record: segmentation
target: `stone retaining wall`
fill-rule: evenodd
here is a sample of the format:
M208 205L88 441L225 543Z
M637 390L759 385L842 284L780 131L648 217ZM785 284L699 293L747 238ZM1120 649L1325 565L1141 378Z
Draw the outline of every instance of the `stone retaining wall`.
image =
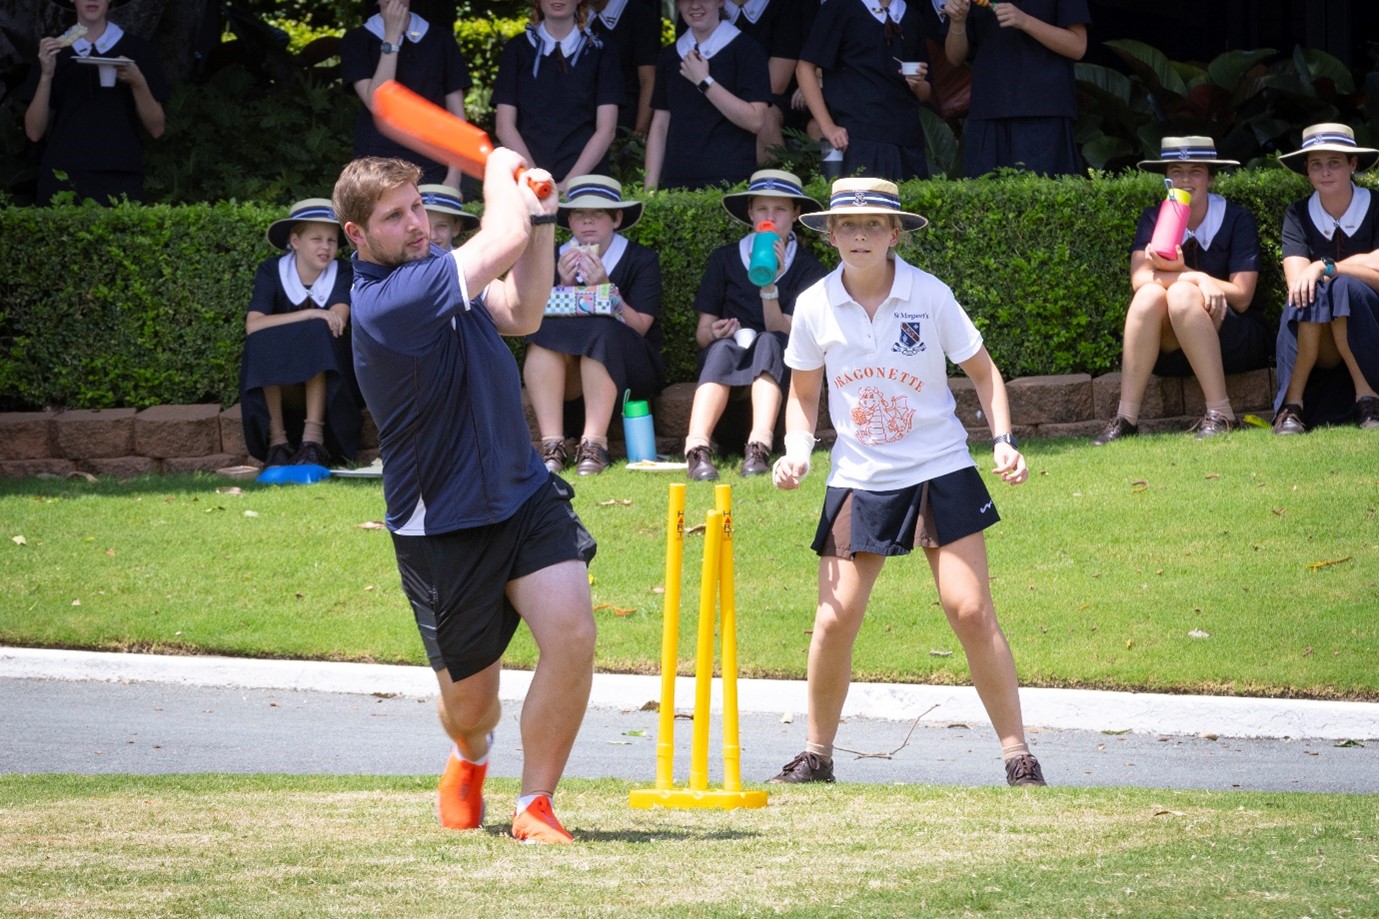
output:
M164 405L151 408L0 413L0 477L86 473L126 478L147 474L206 471L253 462L246 454L239 405L223 410L217 405ZM1015 432L1020 437L1092 437L1114 412L1119 397L1120 373L1093 378L1085 374L1018 378L1007 383ZM1153 377L1144 398L1139 427L1145 432L1186 431L1206 410L1197 380ZM653 403L659 451L669 455L680 454L689 418L695 384L679 383L667 387ZM1270 415L1276 382L1272 369L1227 376L1228 389L1235 411ZM958 414L975 443L990 438L972 382L963 377L949 380L956 397ZM745 437L747 401L734 400L714 436L727 453L740 452ZM365 464L377 456L377 432L366 412L359 460ZM818 433L822 442L831 443L833 433L825 402L820 408ZM621 452L621 429L616 419L610 430L615 456ZM535 421L527 405L527 418L536 438Z

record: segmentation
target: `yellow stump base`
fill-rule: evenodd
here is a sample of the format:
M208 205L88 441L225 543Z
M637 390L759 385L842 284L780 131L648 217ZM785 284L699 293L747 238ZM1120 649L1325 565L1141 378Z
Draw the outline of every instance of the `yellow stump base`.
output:
M768 794L764 791L746 791L667 789L638 789L629 792L629 805L634 808L647 809L657 807L672 809L716 809L729 810L741 808L759 808L767 806Z

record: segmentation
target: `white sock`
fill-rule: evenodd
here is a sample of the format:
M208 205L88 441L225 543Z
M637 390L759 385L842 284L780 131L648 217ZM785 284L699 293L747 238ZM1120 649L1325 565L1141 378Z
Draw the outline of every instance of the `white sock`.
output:
M526 810L535 800L541 797L545 797L549 798L551 796L544 793L535 793L533 794L523 795L518 798L516 803L515 814L519 814Z
M768 452L772 450L773 446L773 430L761 431L754 429L748 434L748 442L753 442L762 444L767 448Z
M1235 414L1230 403L1229 399L1217 401L1207 401L1205 407L1207 411L1213 411L1231 419L1235 419Z
M832 744L822 744L811 742L807 742L805 746L805 751L818 757L827 762L831 762L833 746Z
M1031 754L1030 753L1027 743L1020 743L1002 747L1002 753L1003 761L1007 762L1019 756Z
M1132 424L1137 424L1141 404L1128 402L1124 401L1120 401L1117 410L1117 415L1121 416Z

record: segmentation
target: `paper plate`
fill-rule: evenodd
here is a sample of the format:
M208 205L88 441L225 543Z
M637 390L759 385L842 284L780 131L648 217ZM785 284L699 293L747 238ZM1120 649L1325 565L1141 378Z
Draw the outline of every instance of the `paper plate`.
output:
M679 471L684 472L687 468L687 463L683 461L677 462L643 460L627 464L626 468L630 470L645 471Z
M383 468L381 459L375 459L370 465L356 468L337 468L331 469L331 476L338 477L382 478Z

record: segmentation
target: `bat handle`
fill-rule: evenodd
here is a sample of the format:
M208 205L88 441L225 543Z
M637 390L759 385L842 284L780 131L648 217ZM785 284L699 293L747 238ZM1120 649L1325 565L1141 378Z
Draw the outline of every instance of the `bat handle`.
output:
M526 179L528 186L538 198L543 200L551 196L554 192L554 185L552 181L545 179L535 179L528 177ZM520 181L527 171L519 168L516 172L515 177Z

